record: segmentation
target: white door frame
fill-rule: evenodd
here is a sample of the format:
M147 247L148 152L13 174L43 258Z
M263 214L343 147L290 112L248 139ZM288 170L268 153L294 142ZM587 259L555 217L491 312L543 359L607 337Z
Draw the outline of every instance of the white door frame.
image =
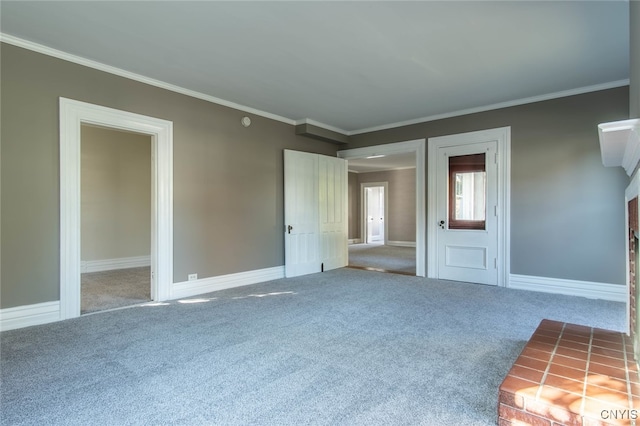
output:
M430 138L428 140L428 207L427 216L429 220L427 226L428 245L427 268L429 278L437 278L437 206L437 191L436 182L438 149L442 147L467 145L486 142L490 140L497 140L498 192L497 202L498 224L497 228L498 234L497 265L498 279L498 286L508 287L510 272L510 176L511 156L510 152L511 146L510 127L503 127L494 129Z
M365 191L366 188L375 187L383 187L384 189L384 237L384 245L388 244L388 222L387 218L388 206L388 182L373 182L369 183L361 183L361 201L360 205L362 206L361 211L361 235L364 243L367 243L368 228L367 225L367 213Z
M338 157L346 159L359 159L374 155L386 155L406 153L415 153L416 165L416 276L424 277L426 274L426 231L425 175L426 173L426 139L418 139L414 140L359 148L338 151Z
M150 135L152 142L152 192L151 291L152 299L158 301L170 299L173 277L173 122L64 98L59 99L60 111L60 319L66 319L80 316L81 302L81 213L80 205L81 153L81 125L85 124Z

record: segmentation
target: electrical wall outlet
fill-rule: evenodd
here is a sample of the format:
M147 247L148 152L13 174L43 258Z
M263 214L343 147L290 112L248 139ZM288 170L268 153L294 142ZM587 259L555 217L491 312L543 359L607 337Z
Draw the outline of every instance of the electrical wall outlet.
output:
M189 274L188 276L188 280L190 281L197 280L198 278L198 277L197 273L193 273L195 274Z

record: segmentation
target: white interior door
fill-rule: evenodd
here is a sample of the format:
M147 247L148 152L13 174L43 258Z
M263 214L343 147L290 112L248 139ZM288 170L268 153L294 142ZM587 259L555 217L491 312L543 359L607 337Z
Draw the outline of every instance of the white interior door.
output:
M384 187L380 186L381 187L369 187L365 188L366 210L367 208L366 218L367 222L367 243L384 243L385 239L384 230L384 217L385 213L384 209L385 201Z
M498 234L497 217L498 187L496 154L497 150L497 141L491 141L482 143L438 148L436 185L437 197L437 278L494 285L498 284L497 262Z
M345 160L316 154L284 150L285 180L285 277L298 276L346 266L348 262L347 245L347 168Z
M284 150L284 176L285 182L284 189L285 209L285 277L291 277L319 272L321 268L319 240L319 210L318 163L317 155L289 150Z
M347 233L348 229L347 196L347 161L339 158L318 155L319 175L319 209L321 252L321 270L329 270L347 266L348 262Z

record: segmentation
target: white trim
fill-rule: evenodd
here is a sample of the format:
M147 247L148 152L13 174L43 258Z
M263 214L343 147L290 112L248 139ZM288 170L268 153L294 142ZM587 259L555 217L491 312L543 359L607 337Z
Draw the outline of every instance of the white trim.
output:
M372 146L339 151L337 152L338 157L346 159L366 158L368 156L376 154L382 154L386 155L402 153L415 153L416 163L416 276L424 277L426 273L426 202L425 198L426 166L426 139L418 139L409 141Z
M360 238L356 239L348 239L348 243L349 245L356 244L360 244L362 243L362 239L358 239Z
M630 84L630 80L626 79L525 98L461 110L376 126L348 131L307 118L296 120L246 106L148 77L55 49L0 32L0 41L9 44L49 56L57 58L119 76L192 97L291 125L304 124L309 124L349 136L400 127L464 115L511 107L531 103L604 90L626 86Z
M573 280L511 274L509 288L523 290L542 292L546 293L559 294L620 302L624 302L628 299L626 286L613 284Z
M81 273L89 273L124 269L142 267L151 266L151 255L141 256L123 258L105 259L99 260L81 261Z
M500 109L549 100L615 88L621 87L629 85L630 79L624 79L600 84L556 92L525 98L493 104L444 113L393 123L350 131L346 134L349 136L389 129L417 124L449 118Z
M604 167L618 166L622 166L625 170L628 176L632 175L640 161L640 119L627 120L598 124L598 129L602 160Z
M60 321L60 301L54 301L3 309L0 310L0 331L3 331Z
M361 233L362 239L366 244L368 233L366 216L368 211L365 207L366 203L365 188L374 187L384 187L384 237L383 241L386 246L388 239L388 224L387 215L389 210L388 207L388 182L369 182L360 184L360 205Z
M387 240L386 245L390 246L405 247L416 247L416 242L406 241L388 241Z
M284 266L277 267L267 268L263 269L206 278L191 281L187 281L173 284L172 293L174 299L195 296L221 290L285 278Z
M148 77L105 64L55 49L10 35L4 33L0 33L0 41L46 55L119 76L192 97L259 116L282 122L287 124L294 125L295 121L285 117L249 107L219 98Z
M80 316L81 301L80 296L80 273L81 269L80 248L80 162L81 124L89 124L146 134L152 136L152 189L151 296L153 300L166 300L171 298L171 285L173 281L173 122L64 98L60 98L60 312L61 320Z
M465 145L485 142L489 140L496 140L498 145L497 157L498 173L498 251L497 255L498 285L508 287L510 277L510 223L511 143L511 127L506 127L430 138L428 145L429 152L428 157L428 207L427 216L429 220L427 226L428 243L427 270L429 278L437 278L437 193L436 188L437 154L439 147Z
M391 171L408 170L416 168L414 164L410 166L402 167L386 167L382 166L378 168L373 169L364 171L348 170L348 172L357 174L376 173L376 172Z

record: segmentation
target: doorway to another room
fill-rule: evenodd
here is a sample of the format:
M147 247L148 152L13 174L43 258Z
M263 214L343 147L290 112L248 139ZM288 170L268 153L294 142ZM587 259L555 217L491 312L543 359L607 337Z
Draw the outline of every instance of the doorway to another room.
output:
M342 151L338 155L348 160L349 172L348 178L349 228L349 267L385 272L425 276L424 251L424 141L420 140Z
M81 131L81 314L85 314L143 303L151 300L151 150L152 136L83 124Z
M352 220L350 224L349 267L410 275L416 275L416 259L415 236L416 221L415 214L415 168L410 165L414 162L413 155L408 154L401 157L389 156L383 164L380 159L375 163L370 162L374 160L350 161L350 185L360 186L359 203L351 203L352 215L358 218L359 222Z
M386 206L386 193L385 188L388 188L388 182L383 183L361 184L362 192L362 203L363 221L365 229L364 234L364 244L386 244L386 234L385 229L386 227L385 214L388 209Z
M173 122L134 113L60 97L60 124L59 128L60 144L60 320L81 316L81 292L82 259L81 224L82 220L81 179L81 133L83 125L120 131L130 134L145 135L150 142L150 240L147 244L150 249L150 299L154 301L162 301L170 299L172 295L173 271Z

